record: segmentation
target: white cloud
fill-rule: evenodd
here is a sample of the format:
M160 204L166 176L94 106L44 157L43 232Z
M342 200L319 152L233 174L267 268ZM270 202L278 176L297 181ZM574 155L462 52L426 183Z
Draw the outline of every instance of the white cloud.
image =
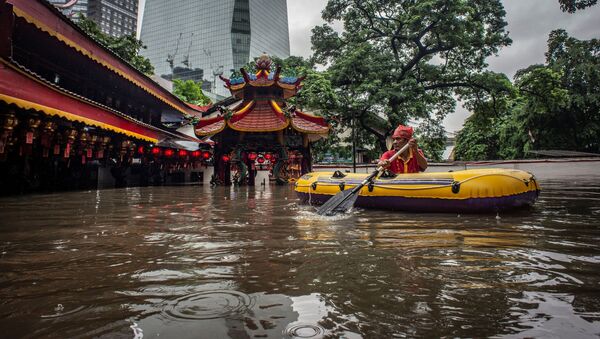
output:
M290 51L292 55L306 57L312 56L311 45L311 29L316 26L323 24L325 22L321 17L321 12L324 8L327 0L288 0L288 20L290 35Z

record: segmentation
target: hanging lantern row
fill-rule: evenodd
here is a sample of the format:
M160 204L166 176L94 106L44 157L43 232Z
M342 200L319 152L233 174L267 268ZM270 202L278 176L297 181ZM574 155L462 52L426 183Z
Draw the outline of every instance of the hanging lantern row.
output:
M276 156L273 154L268 152L264 153L251 152L247 154L247 159L250 161L255 162L259 164L263 164L269 161L272 163L276 162ZM226 154L221 156L221 161L226 162L226 163L231 161L231 156L228 154Z
M10 152L14 152L20 156L41 156L41 158L61 158L67 162L67 168L71 163L71 159L79 158L82 165L93 161L103 161L110 157L115 157L119 162L130 161L130 156L134 154L137 147L133 141L114 138L99 131L83 126L76 125L60 127L60 119L44 117L37 113L18 114L15 110L10 109L6 112L0 112L0 161L6 160Z
M173 163L183 164L190 163L207 165L213 160L213 153L209 150L202 150L188 151L184 149L158 147L153 145L113 135L92 127L75 124L67 125L63 123L61 119L43 116L39 114L29 112L22 114L12 109L0 112L0 162L8 160L11 153L20 156L39 156L46 159L57 159L66 162L67 166L78 163L82 165L95 162L104 163L113 158L117 163L132 163L134 158L149 157L171 159Z
M262 164L266 162L266 161L275 162L277 157L273 154L268 152L264 153L261 153L251 152L249 153L248 154L248 159L251 161L255 161L260 164Z
M192 158L196 158L204 160L208 160L212 158L212 153L209 151L200 151L202 150L190 151L184 150L182 149L176 150L168 148L154 147L150 147L148 153L154 156L163 156L169 158L177 156L183 158L190 156ZM137 151L139 155L147 154L145 146L139 146Z

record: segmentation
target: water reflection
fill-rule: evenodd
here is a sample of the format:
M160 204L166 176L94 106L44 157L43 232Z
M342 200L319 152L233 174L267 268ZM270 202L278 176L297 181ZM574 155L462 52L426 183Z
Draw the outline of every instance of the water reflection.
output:
M457 337L527 336L588 337L600 333L600 309L596 290L600 276L600 230L600 186L597 180L546 181L539 202L531 209L497 215L416 214L361 210L332 217L317 216L312 206L298 205L293 191L286 187L149 187L4 198L0 199L0 326L7 337L102 337L252 338L393 337Z
M203 329L199 337L214 338L231 337L235 338L262 337L317 338L325 335L327 330L318 323L328 314L328 308L324 303L322 298L317 294L294 297L280 294L267 294L263 293L245 294L238 291L221 289L191 293L175 299L160 302L155 305L155 312L144 311L150 315L137 320L138 327L156 335L181 338L195 338L199 336L198 329ZM164 326L175 322L178 326Z

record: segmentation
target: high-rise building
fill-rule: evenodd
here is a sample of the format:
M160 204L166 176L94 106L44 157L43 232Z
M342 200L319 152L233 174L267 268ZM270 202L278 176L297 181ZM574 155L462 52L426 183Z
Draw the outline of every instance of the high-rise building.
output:
M88 17L98 24L103 33L116 37L127 35L136 34L137 24L138 0L88 0Z
M146 0L140 38L147 47L140 53L149 58L155 69L156 74L169 78L192 79L196 81L204 81L206 85L205 90L225 96L230 94L217 77L221 74L227 78L233 70L238 70L249 61L263 53L282 58L290 57L289 36L286 0L203 0L199 1L189 0Z
M135 35L137 26L138 0L47 0L53 4L65 14L76 21L80 13L94 21L104 33L116 37L133 34Z

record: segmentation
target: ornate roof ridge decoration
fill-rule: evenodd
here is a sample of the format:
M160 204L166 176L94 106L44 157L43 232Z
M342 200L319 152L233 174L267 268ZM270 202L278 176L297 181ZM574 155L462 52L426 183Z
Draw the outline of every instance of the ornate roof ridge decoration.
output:
M286 100L296 95L302 86L301 82L306 77L281 77L281 67L277 66L274 72L270 72L273 63L268 55L263 54L256 61L256 73L249 73L243 68L239 69L243 77L230 79L220 77L235 98L243 100L240 104L232 110L221 107L220 112L216 117L200 119L196 126L196 135L201 136L213 135L223 131L226 127L239 132L249 132L253 133L281 131L289 127L302 133L323 135L329 133L330 125L321 117L302 112L293 107L287 107Z
M220 75L220 79L225 82L225 87L229 89L234 97L243 98L244 95L243 90L248 87L268 87L275 86L284 89L284 98L286 99L295 96L301 88L301 83L305 78L304 76L300 77L289 76L281 77L281 67L277 66L274 72L270 72L272 61L268 55L264 54L258 58L256 64L257 72L249 74L247 70L243 68L240 69L242 77L228 79Z
M15 16L20 18L68 46L74 49L81 54L129 81L164 103L184 114L190 114L196 110L188 106L182 101L171 93L165 90L158 84L102 44L85 33L75 24L51 4L43 0L24 0L18 1L12 0L13 12ZM44 9L52 12L53 15L44 15ZM64 23L69 29L60 29ZM85 42L86 39L93 43Z

